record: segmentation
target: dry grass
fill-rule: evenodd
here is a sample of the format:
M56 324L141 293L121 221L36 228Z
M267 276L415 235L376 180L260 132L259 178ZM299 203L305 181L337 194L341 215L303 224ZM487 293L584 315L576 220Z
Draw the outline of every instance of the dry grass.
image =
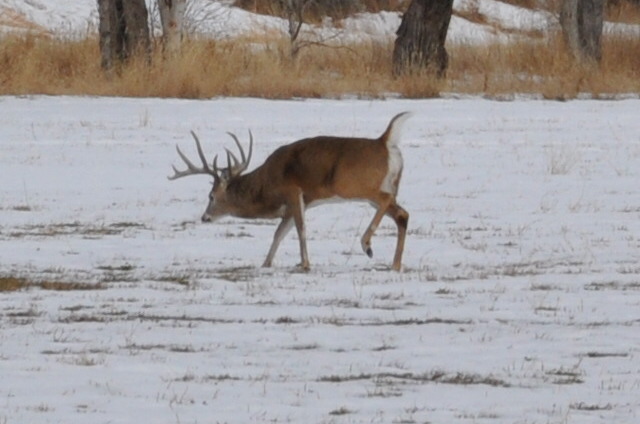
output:
M21 290L30 287L38 287L44 290L59 291L93 290L98 290L103 288L103 284L96 284L73 282L58 281L44 280L40 281L32 280L28 280L24 278L11 276L2 276L0 279L0 292L8 292Z
M607 2L607 6L605 11L606 17L605 17L608 21L633 24L637 24L640 23L640 2L638 1L632 2L620 0L611 0Z
M357 96L362 97L382 97L390 94L418 98L437 96L441 91L498 96L511 93L536 93L548 98L571 98L580 93L607 94L640 92L640 57L629 53L640 50L640 40L605 37L602 66L598 69L581 68L568 58L559 35L552 35L532 41L514 41L508 44L477 46L458 45L449 47L450 63L447 79L440 81L426 75L415 75L396 79L391 76L391 58L392 44L364 43L336 48L312 46L303 49L295 61L289 58L287 40L263 36L223 42L196 40L187 41L180 57L164 59L160 48L154 49L150 63L146 60L133 60L109 74L101 70L97 40L91 37L78 40L59 40L33 35L2 35L0 39L0 94L69 94L147 97L208 98L218 96L252 96L269 98Z
M448 82L450 91L477 94L481 93L489 96L519 93L539 94L546 98L561 99L573 98L582 93L590 93L595 96L624 93L640 93L640 58L628 53L640 49L640 39L605 37L603 44L603 60L599 68L581 66L573 61L566 50L560 33L535 41L516 41L509 44L484 46L460 46L452 50Z
M367 44L338 48L311 46L302 50L295 62L289 58L287 41L247 39L223 42L191 40L185 43L182 54L178 58L164 59L160 48L154 49L150 64L144 59L131 61L119 69L107 74L101 70L97 40L61 41L43 37L10 35L0 38L0 94L78 94L114 96L204 98L216 96L253 96L269 98L311 97L351 95L377 96L383 93L398 92L404 95L434 96L437 92L433 81L422 78L409 78L400 82L391 78L391 59L390 46Z
M0 277L0 292L4 292L15 291L20 290L24 288L28 285L27 281L23 279L14 277Z

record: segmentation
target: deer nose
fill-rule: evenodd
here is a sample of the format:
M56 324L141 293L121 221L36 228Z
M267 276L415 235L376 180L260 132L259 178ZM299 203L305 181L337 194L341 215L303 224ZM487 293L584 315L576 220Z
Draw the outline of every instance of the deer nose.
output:
M205 213L200 220L204 223L211 222L212 220L211 216Z

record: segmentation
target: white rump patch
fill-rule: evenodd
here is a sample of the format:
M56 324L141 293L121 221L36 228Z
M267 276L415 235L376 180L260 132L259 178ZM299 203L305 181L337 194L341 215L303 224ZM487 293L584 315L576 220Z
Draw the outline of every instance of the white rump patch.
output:
M381 191L394 195L397 195L397 188L398 179L403 167L403 160L399 148L395 145L388 145L389 152L388 165L388 171L381 185Z
M386 144L389 153L388 164L388 171L380 187L381 191L394 195L397 194L399 174L402 172L403 164L402 156L398 146L400 141L402 127L405 121L413 115L409 112L404 112L395 116L391 121L388 130Z

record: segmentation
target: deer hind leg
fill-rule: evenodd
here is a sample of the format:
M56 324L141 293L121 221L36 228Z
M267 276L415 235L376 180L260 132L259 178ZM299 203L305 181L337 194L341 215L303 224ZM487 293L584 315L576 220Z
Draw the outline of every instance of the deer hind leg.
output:
M371 247L371 239L373 235L377 229L379 225L381 220L386 213L388 208L392 204L393 200L391 196L387 194L383 199L375 204L377 206L377 210L371 222L365 231L361 239L361 245L364 252L371 258L373 254Z
M277 228L274 235L273 241L270 248L266 258L262 266L265 267L271 267L274 256L283 238L284 238L291 228L293 223L293 217L290 215L285 215L282 219Z
M396 223L398 230L396 249L393 262L392 269L396 271L400 271L407 229L409 217L408 212L394 202L387 208L386 215L392 218Z

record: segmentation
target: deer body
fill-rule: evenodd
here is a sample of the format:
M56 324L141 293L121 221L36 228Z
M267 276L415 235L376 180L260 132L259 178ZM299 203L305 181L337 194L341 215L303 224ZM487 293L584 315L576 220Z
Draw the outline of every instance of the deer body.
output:
M387 215L397 223L398 237L392 269L400 270L408 217L408 213L395 202L402 171L402 158L398 146L400 124L410 115L403 113L393 118L384 134L376 139L321 136L303 139L281 147L274 151L260 167L245 175L240 174L249 164L236 137L232 135L241 152L242 162L227 150L228 167L218 171L215 158L212 169L208 167L198 140L193 133L204 168L198 168L189 162L178 148L178 152L188 166L188 171L177 172L171 179L198 173L207 173L214 176L214 186L210 194L210 200L202 219L204 223L226 215L247 218L281 218L263 266L270 267L279 244L291 227L295 225L299 238L302 268L309 269L304 218L304 210L327 201L340 201L363 200L373 205L378 210L361 240L363 250L372 257L370 240L383 216Z

